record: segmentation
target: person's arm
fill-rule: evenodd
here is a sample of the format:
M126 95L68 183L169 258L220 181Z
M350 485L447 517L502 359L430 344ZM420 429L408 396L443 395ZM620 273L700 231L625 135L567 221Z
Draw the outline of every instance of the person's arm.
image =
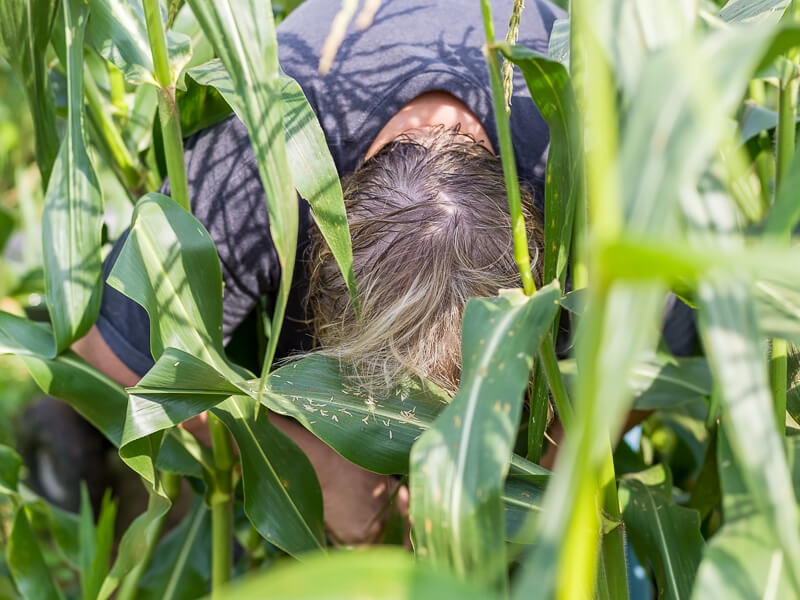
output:
M126 387L132 387L139 381L140 377L118 358L103 338L95 324L86 335L74 343L72 348L81 358L104 374Z

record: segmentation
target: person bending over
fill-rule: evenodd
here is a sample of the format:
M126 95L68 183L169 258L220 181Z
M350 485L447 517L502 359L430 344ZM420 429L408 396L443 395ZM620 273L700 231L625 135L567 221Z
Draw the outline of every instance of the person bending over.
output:
M351 234L361 313L356 320L345 284L329 249L314 225L307 202L298 198L299 230L298 255L286 318L279 340L277 359L312 350L352 363L370 385L381 385L412 373L429 379L454 395L460 378L460 320L468 297L495 296L499 289L522 285L513 256L508 208L501 163L492 150L498 147L487 67L481 50L484 42L479 2L458 0L384 0L368 30L349 29L330 72L324 77L317 74L318 56L339 3L326 0L307 0L277 28L281 68L299 82L319 120L342 181ZM186 161L193 214L205 225L217 246L224 280L223 331L226 342L262 298L276 295L281 272L269 233L265 195L245 127L234 116L193 136L186 144ZM270 413L271 420L298 443L310 458L322 485L326 526L333 539L350 544L374 541L382 526L375 518L391 494L392 479L366 471L344 459L293 420ZM74 345L78 354L125 386L133 386L152 365L147 313L135 303L106 285L99 319L88 335ZM511 107L512 136L523 192L522 197L533 265L537 265L543 240L541 215L548 130L517 73ZM564 12L543 0L529 2L522 15L520 43L546 55L551 26ZM513 0L494 0L495 28L503 32ZM103 265L107 277L124 241L122 235ZM541 284L538 265L535 280Z

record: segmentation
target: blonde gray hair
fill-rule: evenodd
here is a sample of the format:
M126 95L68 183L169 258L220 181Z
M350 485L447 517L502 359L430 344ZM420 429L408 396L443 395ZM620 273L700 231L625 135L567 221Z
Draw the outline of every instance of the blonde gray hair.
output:
M438 129L393 141L342 182L352 241L361 317L357 319L348 292L328 245L316 229L312 235L311 264L308 305L319 352L352 365L364 384L370 387L387 386L406 376L415 375L431 381L453 395L457 389L461 365L460 330L464 306L470 297L492 297L502 288L521 286L517 264L514 260L510 220L501 162L494 154L457 130ZM544 242L541 220L528 191L523 189L523 207L535 280L541 282L540 250Z

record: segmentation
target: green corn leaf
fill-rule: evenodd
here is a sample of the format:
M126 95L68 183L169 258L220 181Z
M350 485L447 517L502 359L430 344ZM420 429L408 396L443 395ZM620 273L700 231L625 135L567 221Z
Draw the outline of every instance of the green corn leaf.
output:
M535 519L542 511L542 501L545 489L536 482L530 481L528 477L511 475L506 480L503 494L505 521L506 540L512 542L520 544L530 544L535 543Z
M302 90L295 80L281 72L279 86L286 148L294 184L299 194L310 203L316 224L331 249L347 284L353 303L357 307L357 298L350 236L338 173L327 147L323 131ZM219 58L189 70L188 74L199 83L212 86L220 92L243 121L245 116L241 112L243 99L236 94L233 82Z
M71 351L52 359L53 338L46 328L35 323L0 311L0 354L15 354L21 357L37 385L46 393L68 403L107 438L117 448L122 441L128 397L124 389L115 381L95 369ZM170 436L165 441L157 462L159 468L187 475L200 476L203 472L196 459L186 451L186 441L177 442L176 436Z
M800 584L800 536L796 502L783 445L777 433L769 385L763 358L753 305L745 284L734 281L715 281L701 284L699 297L701 308L701 333L713 371L719 384L727 415L724 423L734 459L754 503L784 554L786 566L796 593ZM755 452L752 445L754 439L758 440L759 451Z
M67 352L55 359L38 356L21 356L32 377L43 391L68 403L103 434L115 446L119 445L124 424L127 396L121 386L108 377L95 370L72 352Z
M51 333L46 327L38 325L31 321L0 310L0 354L7 354L39 356L53 356L55 352L54 341Z
M277 546L295 554L322 547L323 537L321 493L313 469L305 456L290 439L268 422L266 414L255 417L254 400L243 396L226 399L242 392L206 364L181 351L169 347L138 385L130 390L131 398L119 455L152 483L156 476L152 461L158 450L161 432L216 406L215 412L231 430L241 454L245 491L245 511L263 536Z
M35 519L39 519L47 524L56 546L66 562L75 569L79 569L79 521L79 517L73 513L61 509L44 501L43 499L37 498L33 500L26 497L25 504Z
M156 465L169 464L170 460L163 458L161 447L163 432L215 406L233 394L242 393L239 389L231 384L208 365L179 350L167 348L153 367L134 388L130 388L124 428L120 441L120 457L152 484L156 481ZM207 457L200 456L199 461L211 474L213 470ZM152 462L157 457L157 463Z
M650 57L671 45L680 44L690 35L695 27L699 3L695 0L600 0L594 9L592 28L606 54L624 96L631 96L640 80L648 71L647 63ZM563 51L569 52L568 43Z
M627 536L642 564L650 563L654 568L661 598L679 600L689 597L705 543L700 532L700 518L698 512L677 505L672 498L672 483L670 473L664 465L656 465L648 470L625 476L620 484L620 499Z
M703 556L692 595L693 600L701 600L712 597L724 597L733 600L752 598L788 598L796 596L787 569L789 559L785 555L745 481L745 477L725 435L721 435L718 450L719 475L723 494L723 511L724 523L722 529L712 537ZM789 438L790 456L795 455L798 446L794 439Z
M222 345L222 287L219 263L212 240L199 221L163 195L150 194L137 204L130 233L109 278L110 283L143 306L150 316L152 353L159 359L152 373L134 393L131 409L140 410L135 420L131 414L120 452L123 459L149 482L156 484L155 463L164 430L216 404L233 389L226 381L243 382L243 376L225 360ZM314 472L301 451L268 422L266 414L255 419L255 404L243 397L220 405L219 415L231 430L239 446L245 474L245 505L248 515L264 537L291 553L297 553L322 546L321 500L317 512L315 496L322 497ZM182 400L173 405L159 406L152 392L153 384L165 385L176 384ZM276 472L289 482L302 481L287 494ZM290 474L274 467L287 459L293 465ZM297 511L295 496L308 503L309 512ZM187 381L176 380L168 367L182 367L179 372ZM267 492L274 494L274 501L266 505L258 500ZM208 393L196 393L202 384L219 386ZM199 373L205 366L220 373ZM183 354L166 354L170 346ZM192 355L209 366L189 361Z
M160 541L154 552L150 565L138 585L137 598L144 600L192 600L206 595L210 571L211 543L211 528L208 509L200 497L196 497L190 513Z
M496 596L439 571L434 571L417 562L406 552L394 549L382 548L359 552L340 552L329 556L315 556L300 564L294 563L272 569L226 591L225 600L246 600L268 596L285 600L306 600L314 598L369 598L373 600L398 600L408 598L447 600L498 600Z
M335 359L313 355L275 370L269 377L270 393L265 394L263 401L271 410L294 418L347 459L371 471L388 474L408 472L408 457L411 446L448 404L449 397L434 386L415 380L400 383L380 395L364 390L351 373Z
M53 581L50 570L44 559L43 555L30 524L26 509L23 505L16 512L5 550L6 563L23 600L61 600L63 596Z
M14 449L4 445L0 445L0 494L12 495L17 493L18 479L22 461L20 456Z
M46 188L59 148L59 137L56 129L55 108L48 82L48 71L45 55L55 20L58 4L57 0L3 0L0 4L0 54L11 66L23 85L34 124L36 156L43 183Z
M266 385L266 376L273 359L282 324L294 269L298 224L297 199L284 137L278 134L284 127L280 96L281 87L276 35L270 3L256 0L190 0L189 4L231 78L235 93L227 98L248 130L266 195L271 237L281 266L281 279L273 311L271 333L266 350L262 372L262 385Z
M156 537L160 534L164 518L171 506L171 502L159 487L148 487L149 498L147 510L136 518L122 536L113 566L104 579L98 595L98 600L106 600L117 588L125 575L138 566L144 557L147 548L156 543Z
M623 207L632 231L658 231L664 234L674 228L676 201L682 189L698 179L729 127L729 117L738 103L751 76L764 64L768 64L783 51L800 40L800 30L796 26L785 25L778 27L731 27L715 31L697 40L688 39L654 56L648 61L631 99L631 109L625 120L620 147L621 175L625 182L623 189ZM695 134L701 128L703 136Z
M576 198L580 192L581 170L580 163L581 151L578 110L567 70L561 63L550 60L522 46L510 46L506 44L496 44L497 49L509 60L518 66L523 74L532 98L550 129L550 143L546 171L545 200L545 248L543 281L550 281L555 278L564 286L566 279L568 256L571 244Z
M146 152L153 143L153 129L158 103L158 92L153 86L139 86L134 94L133 101L127 114L126 121L122 129L123 136L129 147L137 152ZM152 192L156 189L149 189L145 191Z
M108 283L144 307L150 316L150 342L152 355L158 359L167 347L176 348L199 358L227 376L234 378L239 377L225 359L222 341L222 281L219 260L212 240L200 222L167 197L159 194L148 194L137 203L129 235L108 278Z
M256 400L247 396L233 396L212 410L223 422L233 435L240 452L244 490L244 509L251 522L263 537L276 546L293 555L325 547L322 494L315 472L308 458L290 438L269 422L266 410L256 413Z
M15 230L17 221L12 212L8 209L4 207L0 207L0 252L3 251L9 238Z
M774 111L757 104L751 100L746 100L739 116L738 123L740 134L740 142L745 143L763 131L767 131L774 130L778 123L778 113Z
M623 212L628 235L640 233L646 238L657 232L666 236L679 233L677 203L681 191L695 184L728 128L728 116L739 102L751 74L790 45L799 32L792 26L777 28L731 28L710 33L699 41L688 38L650 55L629 81L631 101L622 119L623 126L618 160ZM631 395L619 385L633 366L633 358L653 346L663 286L651 281L662 274L652 269L648 275L642 271L642 281L629 284L613 284L610 293L594 296L581 320L577 360L581 366L574 437L581 442L562 447L557 472L549 484L543 507L549 518L542 520L536 548L521 571L514 597L543 598L554 595L555 573L574 556L557 558L566 535L576 531L572 514L581 493L592 493L590 482L596 480L607 445L606 431L613 437L619 431ZM620 36L620 27L592 23L594 28L612 37ZM601 271L618 277L617 263L623 256L622 252L613 260L608 261ZM592 573L591 559L587 553L580 564L584 573ZM585 516L590 509L586 503L579 514Z
M96 597L100 587L93 589L93 583L90 579L91 566L96 550L97 539L95 535L94 516L85 482L81 482L81 495L79 511L78 541L79 555L79 569L83 599L88 600L92 597ZM99 583L102 584L102 578Z
M408 457L412 443L431 426L450 399L433 385L410 381L397 385L381 396L371 395L355 384L351 374L333 358L313 355L280 368L270 375L271 390L262 397L263 404L274 411L294 418L348 460L366 469L385 474L408 472ZM215 406L233 394L245 393L257 399L258 381L240 382L234 385L224 380L211 366L179 350L168 348L153 367L135 387L131 388L122 451L127 461L148 461L150 446L136 441L174 426ZM532 481L524 483L523 492L542 487L549 476L548 471L515 455L512 459L512 468ZM516 520L522 522L521 508L530 503L512 495L504 496L507 508L516 510ZM162 448L158 456L159 465L163 468L169 465Z
M168 347L151 369L135 387L127 389L130 395L121 443L123 447L135 440L177 425L215 406L233 394L242 394L240 390L206 364L177 349Z
M42 218L42 235L47 305L51 316L57 352L65 350L75 340L86 334L96 318L99 311L102 288L101 271L101 235L103 212L103 202L97 178L87 151L84 132L83 65L83 33L87 15L86 5L80 0L72 0L62 4L67 31L67 56L68 108L67 131L55 162L47 190Z
M800 203L796 202L795 192L800 184L800 153L796 149L793 156L792 161L786 174L778 189L776 198L767 215L764 225L764 233L779 240L790 236L800 220Z
M89 0L91 15L87 31L87 42L121 71L129 82L137 85L145 83L157 86L151 52L147 31L142 0ZM177 82L182 69L187 65L191 56L191 45L189 37L174 31L166 32L168 53L173 84ZM166 16L166 7L162 4L162 15Z
M91 600L97 597L110 564L111 554L114 542L114 529L117 510L116 502L111 499L110 490L107 490L103 497L95 531L94 553L86 575L82 580L85 600Z
M550 35L548 50L548 54L549 58L562 64L569 69L570 37L570 23L569 19L559 19L554 22Z
M755 281L752 292L760 330L770 337L775 337L791 341L796 344L800 343L800 288L796 279L785 279L781 280L773 279L761 279ZM784 254L782 258L788 265L792 259Z
M413 447L410 459L411 514L418 551L433 565L451 570L485 587L504 589L506 580L502 487L512 453L523 393L527 385L534 355L556 312L560 295L556 281L527 298L517 289L494 299L472 299L467 303L462 326L462 373L459 391L452 402Z
M27 355L22 358L35 381L46 393L66 401L107 437L112 444L119 447L123 435L128 396L122 387L84 362L72 352L67 352L55 359L39 356ZM139 564L144 555L144 550L151 542L160 529L159 522L172 505L160 489L150 489L150 500L147 511L136 519L123 536L113 568L102 583L98 597L104 599L110 596L127 573ZM185 446L186 442L177 442L174 436L166 437L159 451L158 446L150 447L149 460L129 463L147 482L154 483L156 467L188 475L201 476L203 472L197 462L198 458L188 453ZM99 562L96 573L104 575L106 570ZM156 454L159 459L154 464Z
M718 17L724 21L731 23L777 23L781 19L787 8L791 4L791 0L729 0L719 12Z

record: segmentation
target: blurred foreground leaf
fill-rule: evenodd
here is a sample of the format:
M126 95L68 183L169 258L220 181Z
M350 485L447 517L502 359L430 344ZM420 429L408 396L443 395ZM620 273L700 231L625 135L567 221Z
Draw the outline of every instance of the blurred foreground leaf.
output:
M406 600L410 598L424 600L496 600L496 596L444 573L435 571L417 562L405 551L384 549L371 549L362 551L336 553L329 557L315 556L300 564L296 563L280 567L231 587L221 597L227 600L242 600L260 597L272 597L287 600L316 600L323 597L327 600L349 600L355 598L369 598L373 600Z
M781 439L777 432L766 368L763 361L754 309L745 285L741 283L716 281L702 286L700 291L701 313L701 331L708 356L719 383L727 417L723 421L734 459L754 503L785 556L786 567L793 579L793 590L800 593L800 524L798 520L796 500ZM720 460L721 470L727 466Z
M795 597L786 564L789 559L784 554L777 539L772 533L768 520L759 509L758 503L744 481L744 475L734 457L726 436L721 436L718 448L718 461L723 497L724 526L711 540L703 556L691 598L701 600L712 597L724 597L733 600L756 598L786 598ZM787 442L796 451L798 445L794 439Z

